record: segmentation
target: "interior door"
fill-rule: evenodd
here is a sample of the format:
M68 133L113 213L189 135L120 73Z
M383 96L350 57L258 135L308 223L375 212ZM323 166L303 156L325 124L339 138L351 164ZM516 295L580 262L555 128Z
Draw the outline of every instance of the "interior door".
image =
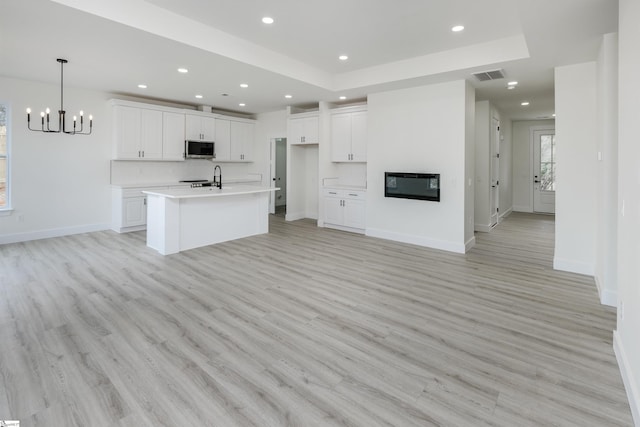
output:
M490 216L491 227L498 223L499 213L499 155L500 133L500 123L498 119L494 117L492 120L492 127L490 145L490 154L491 162L490 166L491 170L490 207L491 211Z
M554 128L544 130L535 130L533 133L534 156L533 173L533 208L534 212L549 213L555 213L556 162L556 141Z

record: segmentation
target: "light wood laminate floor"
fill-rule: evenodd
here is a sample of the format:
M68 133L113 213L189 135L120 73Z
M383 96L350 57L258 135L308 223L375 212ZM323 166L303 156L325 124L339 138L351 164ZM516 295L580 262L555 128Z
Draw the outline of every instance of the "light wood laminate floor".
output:
M553 217L514 214L490 233L477 233L477 246L465 256L316 227L310 219L288 223L279 217L271 217L271 233L163 257L145 246L145 232L122 234L102 232L0 246L0 419L21 419L21 426L410 426L519 426L524 425L631 426L631 415L612 348L615 311L599 304L594 279L552 270Z

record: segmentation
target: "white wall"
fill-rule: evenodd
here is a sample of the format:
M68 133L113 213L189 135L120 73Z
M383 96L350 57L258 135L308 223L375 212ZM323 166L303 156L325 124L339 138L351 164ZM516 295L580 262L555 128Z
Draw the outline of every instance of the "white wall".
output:
M468 101L471 90L463 80L447 83L373 94L368 97L367 202L367 235L458 252L465 252L465 213L470 213L473 222L473 210L465 205L466 160L465 155L467 140L473 139L473 126L469 139L465 129L473 118L467 118L469 108L473 117L473 108ZM441 202L389 198L384 197L384 171L441 173ZM471 157L470 165L475 161Z
M596 211L596 198L597 190L596 172L597 168L596 145L598 131L597 108L597 69L595 61L555 68L555 84L557 179L556 200L556 223L554 265L555 269L590 275L595 275L595 248L597 224Z
M512 150L512 207L514 211L523 212L533 212L533 180L532 161L533 152L531 142L531 127L546 127L552 130L555 126L555 120L537 120L535 121L515 121L511 122ZM501 153L501 160L503 156Z
M270 179L270 159L271 153L270 140L276 138L287 138L287 114L286 110L281 110L277 111L259 114L258 113L254 137L255 139L254 148L254 161L251 165L251 170L263 174L263 186L270 186L269 177Z
M619 0L619 71L618 186L618 247L618 321L617 330L614 335L614 345L636 425L640 425L640 255L640 145L637 140L640 133L640 121L638 115L640 108L640 56L638 48L640 41L640 2L633 0Z
M474 202L475 196L474 188L475 168L475 109L476 105L475 98L475 90L469 82L465 82L465 88L464 101L465 105L464 120L465 125L464 142L464 165L465 169L462 184L464 195L464 214L463 218L464 224L464 236L465 252L469 250L475 245L474 224L474 216L475 206Z
M92 91L80 90L65 86L65 110L71 115L81 110L94 116L94 134L87 136L75 136L32 132L27 129L25 109L30 106L35 113L35 124L39 123L39 111L47 107L54 111L58 111L60 98L60 85L50 85L15 79L0 78L0 99L8 104L11 111L10 125L12 205L14 210L11 216L0 216L0 243L71 234L81 232L107 229L111 220L109 179L111 150L110 133L111 123L107 109L108 94ZM57 122L57 112L54 116Z
M617 306L617 215L618 133L618 92L618 41L617 34L607 34L603 38L597 62L598 94L598 109L599 131L596 149L598 153L597 184L597 221L599 225L596 244L597 252L596 256L595 277L602 304Z

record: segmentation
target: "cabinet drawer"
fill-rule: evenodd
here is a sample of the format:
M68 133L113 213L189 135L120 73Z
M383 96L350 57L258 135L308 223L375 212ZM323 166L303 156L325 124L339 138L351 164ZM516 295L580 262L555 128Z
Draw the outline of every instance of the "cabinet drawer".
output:
M328 197L335 197L347 199L353 199L366 200L366 191L360 190L339 189L333 188L323 188L323 196Z

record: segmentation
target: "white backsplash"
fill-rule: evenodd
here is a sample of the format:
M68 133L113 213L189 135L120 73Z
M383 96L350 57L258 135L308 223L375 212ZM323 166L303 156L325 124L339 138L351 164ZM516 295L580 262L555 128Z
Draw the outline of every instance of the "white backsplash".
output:
M183 180L204 179L212 181L214 165L219 164L222 169L223 179L228 180L248 178L248 163L218 163L207 160L190 159L183 161L169 162L137 161L111 161L111 184L121 185L128 184L144 184L177 182Z
M367 167L366 163L338 163L337 166L338 175L337 173L338 180L337 184L343 186L366 187L367 183Z

